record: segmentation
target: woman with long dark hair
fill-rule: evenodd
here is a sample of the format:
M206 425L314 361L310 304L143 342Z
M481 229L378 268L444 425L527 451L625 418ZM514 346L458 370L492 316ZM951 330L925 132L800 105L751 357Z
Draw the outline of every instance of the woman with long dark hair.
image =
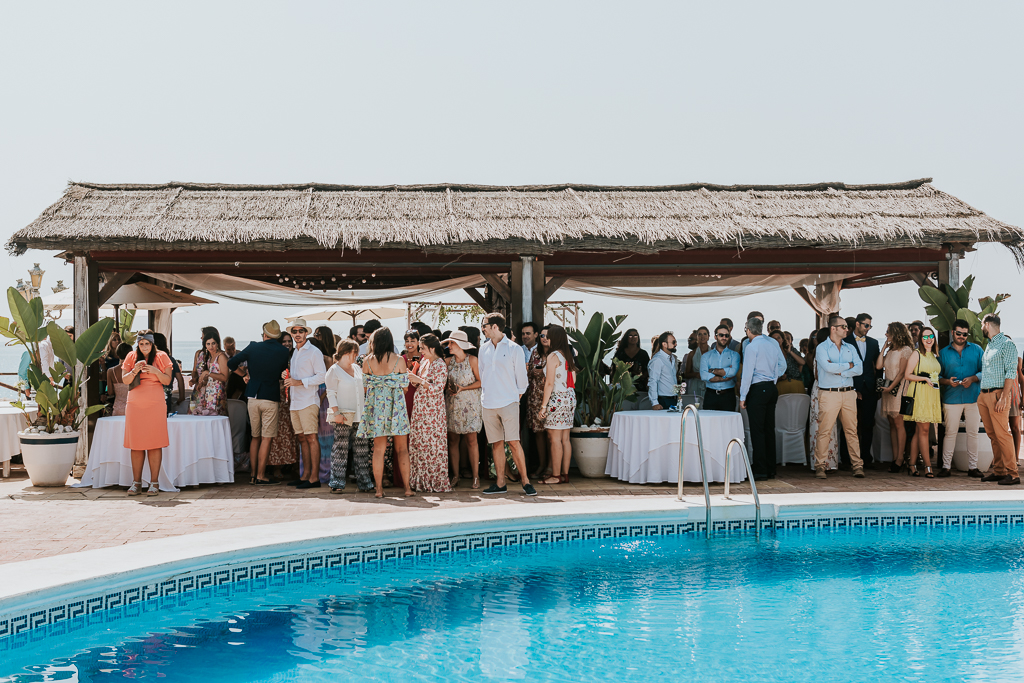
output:
M905 421L916 423L915 432L912 438L909 463L909 471L912 476L920 476L916 466L918 454L924 459L926 478L934 478L930 462L930 444L929 440L931 425L942 423L942 416L938 378L942 368L937 357L938 343L934 329L928 326L922 326L917 348L907 360L905 376L907 381L915 384L904 392L914 398L913 415L903 417Z
M137 348L128 354L122 365L122 381L130 386L126 409L124 447L131 451L133 482L128 491L129 497L142 494L142 474L147 456L150 468L150 480L147 495L151 496L159 494L159 479L162 457L162 449L168 447L167 410L163 388L171 382L171 362L167 355L157 350L151 331L138 334Z
M383 497L384 458L388 437L392 438L398 468L404 484L406 498L414 495L409 486L409 465L408 436L410 431L409 418L405 404L404 391L409 382L409 378L405 361L394 353L394 341L390 330L385 326L374 331L368 342L369 353L363 363L365 395L363 418L359 425L357 437L373 439L372 465L377 499Z
M415 374L419 372L419 365L422 355L420 351L420 332L414 329L410 329L404 333L404 344L405 352L402 356L410 373ZM407 410L411 418L413 407L413 400L417 385L411 382L410 385L406 388L405 395Z
M614 358L626 364L633 379L635 388L637 392L637 399L635 407L629 409L650 409L649 402L646 398L648 393L648 367L650 363L650 356L647 351L642 348L640 343L641 339L637 328L630 328L623 334L618 343Z
M289 404L289 390L282 377L279 384L280 394L280 405L277 435L272 438L267 464L274 467L275 477L280 480L285 479L281 467L295 465L298 461L298 453L296 440L290 416L290 411L286 409ZM294 343L291 335L287 332L281 332L281 344L291 355Z
M212 330L212 334L204 335L204 348L197 369L200 375L193 389L193 396L189 409L190 415L217 416L227 416L226 389L228 377L227 356L220 346L220 337L215 328L204 328Z
M450 492L452 488L448 475L447 413L445 407L445 388L447 381L448 370L443 357L443 350L439 340L432 334L428 334L419 339L421 361L418 373L409 373L409 381L416 385L409 440L410 485L415 491L436 492Z
M545 366L545 382L541 408L537 417L543 416L548 436L550 456L553 475L542 483L548 484L567 483L571 451L569 435L574 423L576 404L574 376L575 368L566 332L562 326L553 324L548 326L547 334L550 344Z
M545 370L550 344L548 333L550 325L542 327L538 336L538 342L527 363L528 386L527 393L527 403L528 409L527 424L537 449L538 457L538 466L536 472L530 475L531 479L540 479L544 477L549 466L545 420L541 412L545 382Z
M777 388L779 395L792 393L799 394L805 392L802 376L802 369L805 362L799 354L794 352L783 331L774 329L769 336L777 341L782 351L787 364L787 369L784 375L777 381Z
M905 325L900 322L892 322L888 325L885 335L886 339L876 361L876 371L884 371L884 377L887 385L881 396L881 412L888 420L890 427L890 437L893 456L893 462L890 466L890 473L899 472L906 461L904 457L907 437L900 408L905 387L904 382L908 357L913 353L913 342Z
M448 367L447 378L448 391L446 405L447 413L448 448L451 470L451 487L455 488L459 482L460 444L465 441L472 478L472 488L479 488L479 450L478 435L483 427L480 372L477 357L469 354L476 349L464 331L460 330L451 334L445 341L449 353L447 360Z

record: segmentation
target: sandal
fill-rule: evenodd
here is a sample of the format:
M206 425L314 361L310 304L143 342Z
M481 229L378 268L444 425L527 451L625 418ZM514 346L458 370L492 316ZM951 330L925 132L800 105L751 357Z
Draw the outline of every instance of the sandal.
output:
M547 478L540 481L543 485L554 485L563 483L562 478L558 476L553 475L553 476Z
M405 498L413 497L416 495L411 489L407 489L403 494Z
M932 472L932 468L930 467L926 467L926 472L925 477L928 478L935 478L935 474Z
M127 496L136 496L141 495L142 491L142 483L143 482L139 481L132 484L127 491Z
M559 475L560 483L566 484L569 483L569 475L567 474L562 474L564 475Z
M159 488L158 484L154 483L150 483L149 487L147 491L147 496L155 496L159 494Z
M374 497L380 499L384 497L383 489L377 489L376 488Z
M460 480L460 476L455 476L451 478L450 482L450 486L453 490L456 488Z
M478 489L480 488L480 484L479 477L474 477L473 480L471 488L474 489Z
M899 473L902 469L902 463L897 463L894 461L889 467L889 473Z

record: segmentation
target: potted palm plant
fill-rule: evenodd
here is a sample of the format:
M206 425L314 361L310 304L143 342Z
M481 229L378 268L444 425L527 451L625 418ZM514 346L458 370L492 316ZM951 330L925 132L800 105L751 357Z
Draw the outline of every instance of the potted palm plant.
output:
M81 390L87 378L88 370L103 354L114 327L114 320L106 318L93 325L74 340L52 321L44 326L43 300L37 298L26 301L15 288L8 288L8 300L12 319L0 316L0 334L25 347L29 354L28 382L35 395L38 411L35 422L19 434L23 459L34 486L63 486L74 464L79 437L79 429L90 415L103 409L103 405L89 406L83 404ZM52 367L44 368L40 348L47 340L52 347L54 360ZM11 404L27 413L25 403L20 400Z
M595 313L583 331L571 328L566 330L576 354L576 374L575 387L577 402L576 422L578 426L572 429L570 438L573 456L581 474L586 477L595 478L605 477L609 440L608 434L612 416L620 409L623 401L634 398L635 390L628 365L614 358L608 363L604 361L614 349L621 335L618 330L627 316L621 315L606 319L602 313Z

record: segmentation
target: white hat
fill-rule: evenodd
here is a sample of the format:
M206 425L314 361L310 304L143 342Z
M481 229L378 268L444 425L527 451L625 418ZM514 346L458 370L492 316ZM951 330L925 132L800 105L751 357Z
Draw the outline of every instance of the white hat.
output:
M301 318L297 318L290 324L288 326L286 330L290 334L296 328L301 328L305 330L307 335L312 334L313 330L307 324L305 320Z
M476 348L473 344L469 343L468 334L462 330L456 330L450 334L450 335L444 342L445 344L454 343L458 344L458 346L464 350Z

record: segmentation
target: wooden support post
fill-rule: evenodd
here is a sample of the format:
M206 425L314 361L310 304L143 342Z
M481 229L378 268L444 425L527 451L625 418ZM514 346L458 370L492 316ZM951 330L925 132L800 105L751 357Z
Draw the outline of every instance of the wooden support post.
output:
M480 306L486 313L492 312L491 301L486 297L486 293L483 294L474 288L464 288L464 290L476 304Z
M524 322L524 310L523 306L524 302L524 263L520 261L510 263L510 276L509 280L510 290L510 299L509 304L510 314L508 323L514 332L518 330L520 325Z
M534 324L537 330L545 324L545 308L548 297L545 286L544 261L536 260L533 265L532 290L532 313L530 319Z
M95 263L86 255L75 255L74 260L74 322L76 338L98 321L99 303L98 269ZM80 431L79 444L75 466L75 476L81 476L88 461L89 446L96 417L90 418L85 428ZM88 378L81 399L82 408L99 403L99 362L86 369Z

